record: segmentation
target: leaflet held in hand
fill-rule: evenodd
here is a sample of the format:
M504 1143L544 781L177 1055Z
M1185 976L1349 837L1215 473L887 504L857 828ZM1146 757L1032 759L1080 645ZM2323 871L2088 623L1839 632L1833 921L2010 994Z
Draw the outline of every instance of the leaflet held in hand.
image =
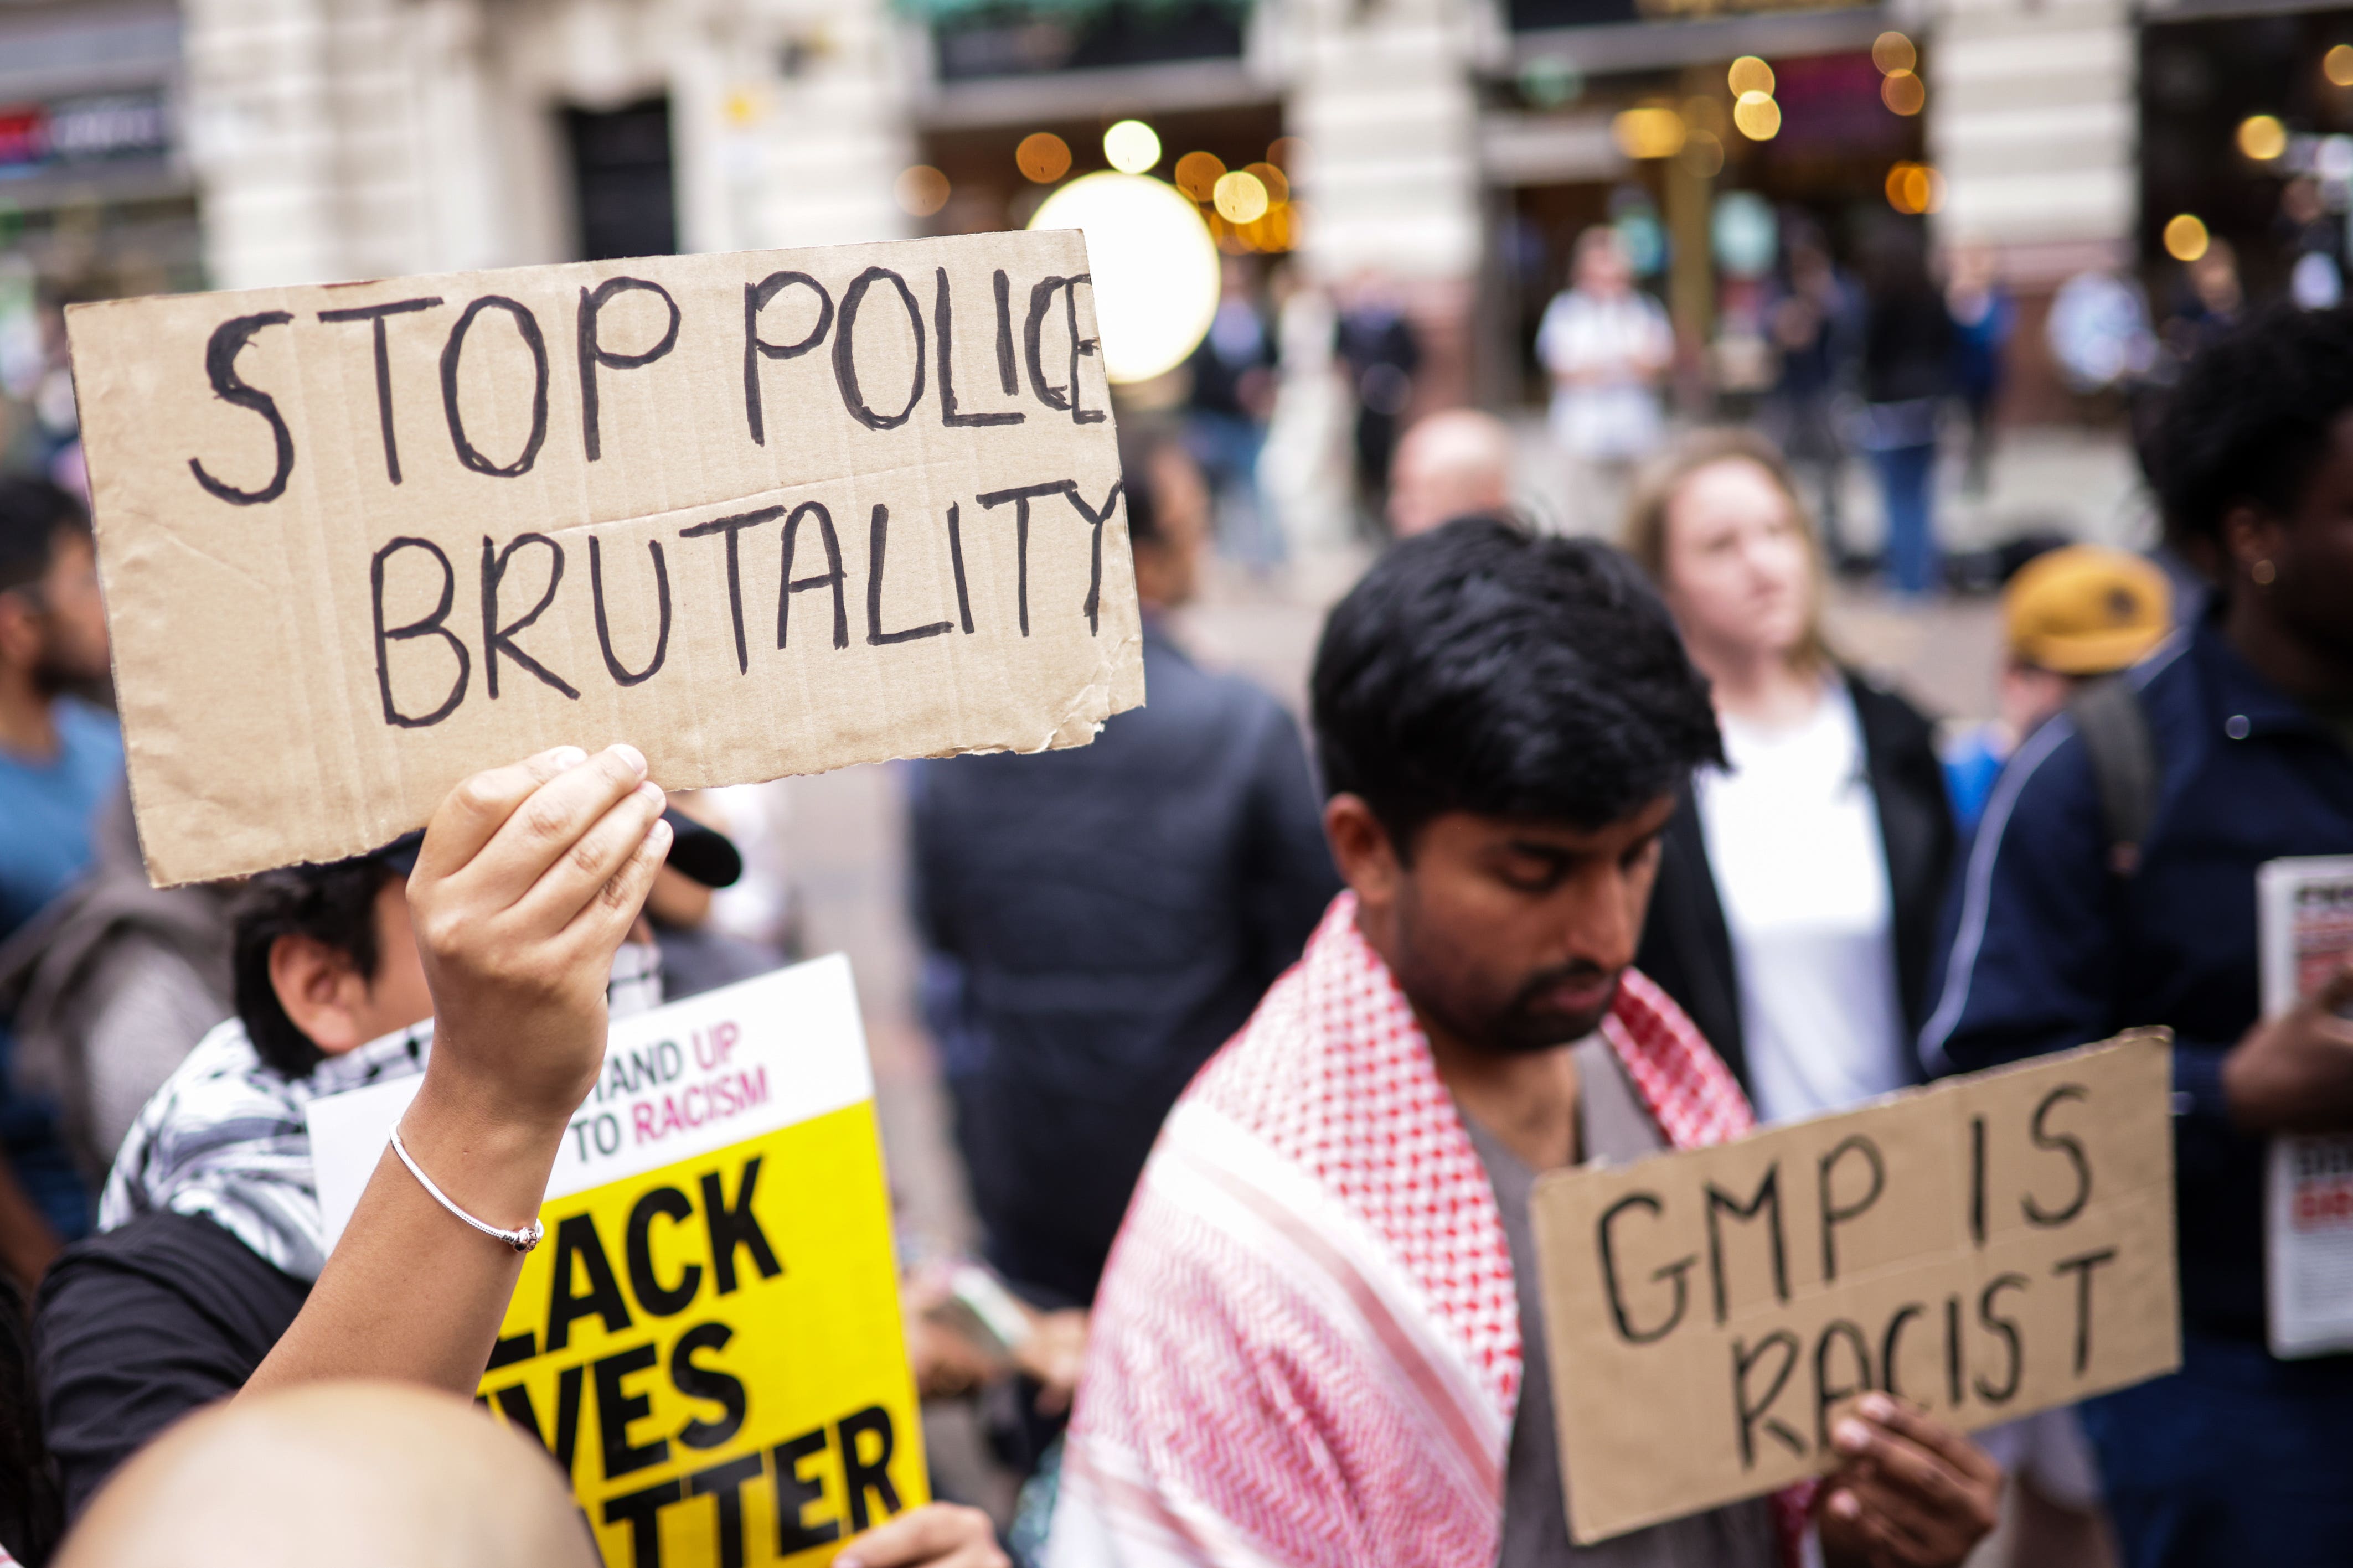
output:
M2265 1203L2267 1313L2271 1351L2282 1358L2302 1358L2353 1348L2353 1133L2276 1136L2268 1146ZM2267 1017L2283 1014L2319 990L2343 965L2353 963L2353 856L2274 859L2259 868L2257 884L2263 1008Z

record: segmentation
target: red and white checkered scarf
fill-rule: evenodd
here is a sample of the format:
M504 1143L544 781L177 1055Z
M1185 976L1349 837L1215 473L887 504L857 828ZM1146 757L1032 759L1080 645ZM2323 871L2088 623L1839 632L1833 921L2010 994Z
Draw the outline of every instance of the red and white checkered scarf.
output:
M1405 995L1357 929L1353 896L1337 898L1295 966L1179 1100L1148 1164L1113 1251L1094 1313L1086 1373L1070 1432L1050 1554L1051 1568L1492 1568L1499 1545L1504 1463L1523 1367L1512 1262L1492 1189ZM1641 973L1628 971L1602 1028L1666 1140L1676 1149L1712 1144L1749 1131L1754 1118L1738 1084L1678 1007Z

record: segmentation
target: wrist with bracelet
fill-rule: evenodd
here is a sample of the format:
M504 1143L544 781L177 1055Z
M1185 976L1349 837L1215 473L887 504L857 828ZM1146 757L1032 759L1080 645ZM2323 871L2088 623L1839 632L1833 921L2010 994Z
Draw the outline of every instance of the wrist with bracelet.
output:
M399 1124L394 1126L389 1142L394 1153L415 1179L439 1205L471 1228L505 1244L518 1254L526 1254L538 1245L544 1234L542 1223L535 1215L521 1227L505 1229L480 1219L455 1202L429 1177L406 1146Z

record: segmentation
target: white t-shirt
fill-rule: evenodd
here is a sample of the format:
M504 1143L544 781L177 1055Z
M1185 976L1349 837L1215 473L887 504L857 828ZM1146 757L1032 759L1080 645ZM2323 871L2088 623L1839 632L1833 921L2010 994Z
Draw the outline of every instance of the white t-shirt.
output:
M1554 437L1573 456L1592 460L1630 459L1644 455L1657 444L1662 428L1659 396L1648 364L1663 361L1672 351L1672 331L1665 312L1653 298L1638 290L1608 300L1573 289L1559 294L1548 304L1535 344L1540 361L1554 377L1574 375L1594 378L1556 387L1550 408Z
M1843 684L1832 684L1804 724L1770 731L1726 717L1720 722L1731 771L1704 769L1696 779L1696 795L1704 838L1735 958L1752 1099L1760 1121L1770 1123L1840 1109L1906 1086L1914 1078L1895 983L1890 894L1883 844L1852 701Z

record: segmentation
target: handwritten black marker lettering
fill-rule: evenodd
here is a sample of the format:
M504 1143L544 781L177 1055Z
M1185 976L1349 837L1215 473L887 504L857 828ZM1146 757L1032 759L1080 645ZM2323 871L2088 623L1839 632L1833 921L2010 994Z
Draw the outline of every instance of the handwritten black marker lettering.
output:
M966 415L959 412L953 377L953 323L951 287L945 268L937 268L934 321L937 344L938 383L944 426L959 428L1018 425L1025 421L1026 415L1018 410Z
M834 338L832 364L845 409L867 429L893 429L906 423L923 396L925 386L925 334L920 306L904 279L891 269L871 266L853 279L840 301L839 328ZM872 284L887 280L896 290L904 307L913 337L914 364L910 391L904 406L895 415L879 414L867 404L860 384L854 353L855 320Z
M1019 388L1013 332L1009 279L1007 272L1000 268L993 272L993 288L996 310L997 331L996 341L997 371L1001 390L1008 396L1018 395Z
M881 631L881 609L889 522L888 507L877 502L871 512L869 574L867 598L868 645L883 646L932 637L953 630L955 623L944 620L890 632Z
M1030 635L1028 597L1028 550L1030 519L1030 501L1040 498L1070 491L1071 481L1060 480L982 494L976 497L978 504L992 510L1009 501L1016 507L1017 551L1017 591L1019 627L1023 637Z
M748 673L748 657L740 585L739 534L745 529L758 526L783 515L785 509L779 504L694 525L680 530L680 538L697 538L718 534L723 536L726 580L732 625L740 673Z
M382 443L389 483L396 486L402 483L396 437L385 320L390 316L422 310L443 303L438 296L401 300L375 305L320 311L317 319L324 324L364 321L372 323L374 366Z
M247 384L236 370L236 359L258 331L266 327L291 322L290 311L271 310L233 319L218 325L208 339L206 358L206 374L214 394L222 400L261 415L269 424L273 437L275 458L272 478L259 489L248 491L213 478L194 457L187 463L197 482L206 492L229 504L241 506L268 503L284 493L296 457L290 431L271 395Z
M1903 1398L1899 1384L1898 1365L1903 1332L1912 1320L1925 1314L1926 1307L1915 1302L1903 1305L1892 1315L1883 1332L1881 1359L1882 1386L1891 1397Z
M2073 1196L2055 1209L2046 1210L2031 1193L2022 1197L2022 1209L2031 1223L2041 1227L2055 1227L2069 1223L2085 1209L2093 1192L2093 1172L2083 1144L2077 1137L2064 1132L2053 1134L2045 1127L2046 1120L2056 1104L2087 1099L2087 1092L2082 1085L2064 1084L2052 1089L2038 1104L2031 1119L2031 1135L2037 1149L2063 1152L2073 1168L2076 1183Z
M2003 1291L2028 1287L2027 1277L2015 1273L2003 1273L1986 1285L1978 1299L1978 1317L1982 1325L2000 1336L2006 1343L2008 1368L2002 1382L1994 1384L1979 1374L1971 1381L1978 1396L1989 1405L2007 1404L2016 1394L2023 1371L2020 1331L2016 1321L2000 1316L1996 1310Z
M947 531L961 628L965 634L971 635L975 629L971 610L961 538L960 519L958 503L951 502L948 509Z
M1622 1214L1640 1208L1655 1216L1663 1212L1662 1201L1651 1193L1637 1191L1621 1197L1602 1212L1596 1224L1596 1237L1599 1261L1615 1326L1621 1339L1631 1344L1649 1344L1662 1339L1681 1323L1687 1307L1688 1272L1697 1262L1695 1254L1659 1268L1650 1277L1653 1283L1672 1279L1673 1304L1664 1319L1652 1328L1637 1330L1630 1321L1619 1273L1615 1227Z
M577 700L580 692L523 649L513 639L532 625L553 605L565 570L565 552L559 542L543 533L528 532L517 536L500 550L488 534L483 537L480 572L481 606L485 651L486 692L492 700L499 697L499 663L501 653L568 699ZM527 612L508 625L501 626L500 588L515 552L530 544L546 547L550 561L547 582L538 599Z
M1122 497L1122 481L1114 480L1100 508L1090 508L1073 482L1069 485L1066 492L1072 505L1092 527L1092 547L1090 585L1084 606L1091 636L1095 634L1098 627L1103 565L1103 529Z
M465 695L470 673L470 658L464 642L444 626L454 604L455 573L446 553L431 541L413 536L397 536L375 551L370 564L376 672L385 723L403 728L425 728L441 721L458 708ZM428 713L414 716L401 712L395 700L388 662L390 644L430 636L439 637L451 648L457 662L457 672L445 700ZM415 549L427 552L440 567L442 581L437 606L424 617L396 627L386 627L385 605L386 563L399 552Z
M1743 1224L1769 1210L1768 1226L1775 1298L1784 1304L1789 1300L1783 1222L1778 1185L1778 1163L1770 1167L1745 1205L1710 1181L1705 1187L1705 1218L1712 1280L1715 1321L1720 1325L1726 1321L1728 1307L1719 1214L1727 1214Z
M1852 1134L1839 1143L1819 1162L1819 1182L1824 1283L1835 1282L1838 1277L1836 1227L1863 1215L1883 1193L1885 1183L1884 1163L1875 1144L1865 1134ZM1834 1174L1839 1164L1850 1152L1862 1154L1870 1171L1870 1187L1859 1199L1843 1205L1833 1201Z
M599 366L617 370L642 368L667 355L675 346L682 321L680 308L669 291L652 281L628 277L615 277L592 289L582 288L577 314L577 349L583 414L583 434L586 460L593 463L601 459L599 386L596 373ZM604 348L599 338L599 317L604 307L620 293L633 290L653 293L662 301L668 311L668 326L655 345L640 353L621 353Z
M1815 1423L1817 1451L1829 1450L1831 1410L1839 1403L1871 1390L1874 1385L1868 1344L1860 1326L1847 1320L1835 1320L1824 1326L1814 1345L1813 1366L1816 1403ZM1848 1349L1854 1365L1852 1382L1832 1383L1831 1367L1833 1346L1842 1344Z
M600 539L592 533L589 539L592 589L595 625L604 661L614 681L626 688L642 683L659 670L665 660L671 617L670 596L662 547L658 541L648 541L654 574L658 606L658 632L655 649L644 668L632 673L620 661L613 649L602 579Z
M1080 274L1071 279L1071 286L1063 290L1067 325L1071 349L1069 392L1073 423L1082 425L1103 422L1108 416L1107 410L1085 408L1082 404L1079 358L1095 356L1099 351L1098 340L1080 337L1076 313L1075 287L1080 283L1092 284L1091 274Z
M2075 1375L2082 1376L2088 1367L2093 1347L2093 1327L2092 1295L2093 1271L2101 1265L2114 1261L2118 1254L2116 1247L2110 1247L2058 1261L2053 1266L2053 1275L2063 1275L2072 1271L2076 1274L2076 1330L2073 1364Z
M1985 1116L1978 1115L1970 1119L1970 1200L1969 1226L1974 1244L1982 1248L1986 1240L1987 1128Z
M1957 1411L1960 1407L1964 1395L1964 1349L1962 1340L1962 1304L1959 1295L1947 1296L1946 1303L1946 1368L1949 1406Z
M838 536L828 510L820 502L806 501L794 508L786 521L783 532L783 555L777 619L776 646L780 650L788 647L788 620L792 594L830 586L833 604L832 645L837 649L848 647L844 568ZM828 572L797 580L791 576L800 522L807 516L815 517L828 563Z
M440 360L440 377L446 418L455 450L462 465L471 471L496 477L519 477L530 470L544 441L548 417L549 362L543 337L533 313L519 301L493 294L475 299L454 324ZM459 402L459 366L467 336L478 316L490 308L504 310L513 318L518 333L533 358L534 382L530 435L518 458L502 468L488 459L467 437Z
M744 285L744 378L747 423L752 440L765 446L765 425L759 370L760 359L788 360L808 353L823 340L832 325L835 312L832 299L818 280L804 272L786 270L770 274L758 283ZM819 309L817 323L801 341L789 344L773 344L761 338L758 329L759 315L783 289L797 285L807 287L816 295Z
M1736 1422L1744 1470L1756 1464L1756 1436L1759 1429L1784 1446L1794 1457L1806 1458L1809 1450L1799 1435L1780 1419L1768 1414L1790 1378L1800 1354L1798 1339L1790 1331L1784 1329L1768 1333L1751 1349L1743 1339L1736 1338L1732 1349ZM1751 1397L1751 1373L1768 1351L1780 1351L1781 1360L1761 1398Z
M1075 424L1099 423L1106 417L1104 411L1083 408L1081 397L1079 362L1082 357L1093 355L1099 351L1096 340L1080 338L1075 311L1075 285L1092 282L1090 273L1068 277L1050 276L1033 287L1024 329L1025 354L1032 393L1047 407L1071 413ZM1049 382L1043 365L1043 322L1057 293L1064 295L1070 343L1067 386Z

